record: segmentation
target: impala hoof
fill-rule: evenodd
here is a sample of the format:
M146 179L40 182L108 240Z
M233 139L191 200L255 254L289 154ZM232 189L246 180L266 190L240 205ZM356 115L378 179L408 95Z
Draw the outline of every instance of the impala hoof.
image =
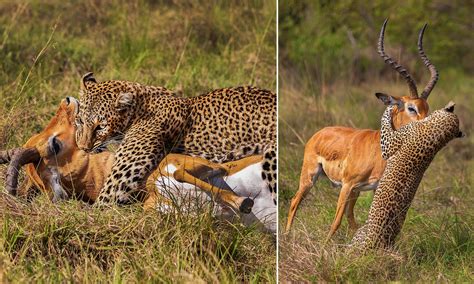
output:
M246 214L250 213L254 204L254 201L252 199L248 198L244 199L239 208L240 212Z

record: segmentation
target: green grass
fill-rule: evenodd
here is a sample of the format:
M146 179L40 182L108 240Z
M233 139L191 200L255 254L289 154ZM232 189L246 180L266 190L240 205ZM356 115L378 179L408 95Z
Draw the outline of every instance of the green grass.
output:
M419 187L396 245L396 254L381 254L375 253L364 256L348 255L345 248L352 238L345 216L339 231L327 245L323 244L334 217L339 190L332 187L327 180L321 178L311 190L299 207L292 231L288 235L279 234L279 270L280 280L310 281L315 282L323 281L378 282L384 281L429 282L437 281L470 282L474 281L474 245L473 236L474 210L471 190L474 179L474 163L471 158L474 143L472 117L474 102L471 91L474 86L472 76L448 70L440 70L441 78L428 100L431 110L439 109L450 100L456 102L455 112L459 117L462 131L468 136L451 142L439 152L427 171ZM385 80L373 80L357 85L348 85L343 82L327 85L312 84L303 73L288 73L284 67L280 74L279 126L279 227L282 234L286 225L289 203L298 188L299 177L304 150L304 144L317 130L330 125L342 125L378 129L384 106L372 95L377 91L383 91L396 96L408 91L403 82ZM372 192L361 193L355 208L356 219L360 225L366 220L372 199Z
M72 281L77 282L102 282L109 281L117 283L126 282L184 282L189 281L214 282L234 282L238 281L257 282L275 282L275 244L272 236L262 234L251 228L245 228L240 225L216 220L208 210L194 216L163 214L152 212L145 214L139 205L123 208L95 209L75 201L70 201L55 205L42 196L30 204L20 202L4 193L0 193L1 204L0 208L2 231L0 242L2 248L0 252L1 278L13 282L28 282L35 281L58 282Z
M22 3L1 2L0 7L0 103L0 149L17 147L43 128L53 115L62 98L69 96L78 97L81 76L92 70L99 81L119 79L161 86L182 92L184 96L192 96L218 88L250 84L275 91L276 86L275 19L276 4L272 1L123 1L116 0L96 1L33 1ZM144 282L148 281L181 282L193 281L210 282L276 282L276 246L275 239L253 229L217 220L205 213L195 216L170 216L159 214L144 214L139 206L99 211L73 200L53 206L43 196L29 205L1 194L0 200L0 224L2 231L0 238L0 282L45 282L69 281L90 282Z
M26 137L41 129L50 118L60 100L66 96L78 96L80 77L92 70L99 81L119 79L161 86L180 91L186 96L192 96L218 88L249 84L275 91L276 83L276 63L275 4L270 1L232 1L224 3L220 1L180 1L181 4L149 1L128 1L110 0L93 3L86 1L72 4L54 1L32 1L28 4L0 4L0 54L2 58L0 65L0 104L2 112L8 116L2 120L0 126L7 129L0 146L16 145L25 141ZM24 134L10 135L19 128ZM35 117L33 124L30 117Z

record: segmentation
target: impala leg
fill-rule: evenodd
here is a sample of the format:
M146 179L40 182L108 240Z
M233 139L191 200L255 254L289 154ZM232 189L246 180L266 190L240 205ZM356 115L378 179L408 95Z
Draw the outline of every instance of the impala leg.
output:
M353 188L352 184L348 183L344 183L342 187L339 197L336 211L335 218L331 226L330 232L329 233L327 239L329 239L332 237L339 227L341 223L342 218L344 214L346 206L348 205L348 200Z
M251 211L254 203L252 199L238 196L238 195L231 191L218 188L192 175L187 171L182 168L175 171L173 175L176 180L180 182L184 182L196 185L199 188L210 193L221 201L229 205L234 209L243 213L249 214Z
M157 199L156 201L156 196L154 193L148 192L148 195L144 202L143 207L144 211L153 210L156 208Z
M28 179L29 184L28 189L34 187L38 189L44 194L48 196L49 196L52 190L51 188L46 187L46 186L43 181L39 174L39 171L43 170L42 169L38 169L36 165L30 163L26 165L26 175Z
M155 210L157 206L158 200L157 192L156 191L155 187L154 180L149 178L147 181L146 185L147 195L145 198L144 202L143 207L145 211L150 210Z
M299 188L296 194L291 201L286 228L285 230L287 234L291 227L295 214L300 203L307 192L311 189L321 173L322 173L322 165L318 163L317 156L313 154L309 157L305 156L301 172L300 179Z
M157 192L156 188L149 188L147 185L147 195L144 202L143 207L144 211L146 211L153 210L153 211L157 210L162 212L171 208L173 204L171 200L165 198L158 193Z
M216 164L212 163L212 167L217 169L222 168L223 170L224 168L227 173L227 175L232 175L251 165L262 161L263 159L263 155L253 155L234 161L227 162L224 164Z
M355 219L354 212L354 207L360 193L360 191L356 190L352 190L349 196L348 203L346 209L346 215L348 219L349 226L351 230L355 231L358 229L358 225Z
M144 200L143 207L144 211L152 210L154 211L159 210L157 211L165 211L167 209L172 207L172 201L165 197L160 194L157 188L156 180L163 175L160 168L158 168L149 176L145 185L146 189L146 195ZM166 208L165 210L162 208Z

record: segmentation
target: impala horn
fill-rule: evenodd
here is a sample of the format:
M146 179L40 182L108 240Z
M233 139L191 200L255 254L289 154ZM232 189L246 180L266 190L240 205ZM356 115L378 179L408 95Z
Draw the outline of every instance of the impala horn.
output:
M416 84L412 77L404 67L398 63L385 53L384 48L384 35L386 27L388 21L388 17L384 22L382 26L378 42L378 52L380 56L384 59L384 61L400 74L406 81L408 85L410 92L410 97L413 98L418 98L418 94Z
M0 164L10 163L7 168L6 172L5 181L5 187L7 191L11 194L15 196L17 194L18 180L19 171L23 165L30 163L38 163L41 159L40 155L38 151L35 147L25 148L20 148L13 149L4 151L0 151Z
M436 68L430 61L426 55L423 49L423 38L424 32L427 26L427 24L425 24L421 30L420 29L418 40L418 48L419 54L424 64L429 70L431 75L430 80L422 92L420 96L422 98L426 100L430 94L436 84L438 80L439 76L438 72Z
M5 164L10 162L12 158L15 154L20 148L15 148L10 150L0 151L0 164Z

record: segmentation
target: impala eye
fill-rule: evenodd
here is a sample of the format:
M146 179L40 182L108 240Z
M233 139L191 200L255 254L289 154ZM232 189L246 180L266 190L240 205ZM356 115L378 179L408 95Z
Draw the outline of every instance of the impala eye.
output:
M50 141L50 148L53 153L54 154L58 154L60 152L62 145L61 147L61 142L55 137L53 137Z
M416 109L414 107L410 106L407 107L407 108L410 113L417 113Z

